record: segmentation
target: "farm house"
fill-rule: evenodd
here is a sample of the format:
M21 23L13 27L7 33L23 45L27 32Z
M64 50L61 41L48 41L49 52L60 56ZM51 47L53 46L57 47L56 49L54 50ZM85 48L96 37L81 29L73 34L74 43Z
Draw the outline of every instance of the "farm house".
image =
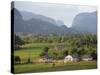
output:
M84 55L82 58L83 61L91 61L93 58L89 55Z
M78 56L75 54L71 55L67 55L64 59L64 63L71 61L76 62L78 61Z

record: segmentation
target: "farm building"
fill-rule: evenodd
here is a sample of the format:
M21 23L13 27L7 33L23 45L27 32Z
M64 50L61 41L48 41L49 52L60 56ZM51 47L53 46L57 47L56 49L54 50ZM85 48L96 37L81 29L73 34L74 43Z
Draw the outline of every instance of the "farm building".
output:
M93 60L92 56L88 55L84 55L82 58L83 61L89 61Z
M49 59L43 58L41 58L37 61L40 63L48 63L54 61L52 59L48 58Z
M76 54L72 54L74 55L67 55L64 59L64 63L71 61L76 62L78 61L78 55Z
M38 62L44 63L48 62L52 62L52 60L48 55L44 55L43 57L38 60Z

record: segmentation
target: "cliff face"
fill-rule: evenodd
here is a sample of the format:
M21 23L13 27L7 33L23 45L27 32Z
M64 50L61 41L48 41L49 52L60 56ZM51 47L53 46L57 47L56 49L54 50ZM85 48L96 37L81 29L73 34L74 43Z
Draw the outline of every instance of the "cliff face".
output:
M91 13L82 13L77 15L74 19L72 24L72 28L80 32L84 32L95 33L97 32L97 12L93 12Z

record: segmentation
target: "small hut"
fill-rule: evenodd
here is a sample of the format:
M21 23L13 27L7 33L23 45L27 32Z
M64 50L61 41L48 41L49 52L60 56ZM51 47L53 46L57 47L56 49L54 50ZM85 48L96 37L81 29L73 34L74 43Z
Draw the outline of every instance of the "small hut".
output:
M83 61L89 61L93 60L92 56L88 55L83 55L82 58Z
M64 63L71 61L76 62L78 61L78 55L76 54L72 54L74 55L67 55L64 59Z
M49 63L53 61L51 58L46 55L46 56L43 57L38 60L38 62L43 63Z

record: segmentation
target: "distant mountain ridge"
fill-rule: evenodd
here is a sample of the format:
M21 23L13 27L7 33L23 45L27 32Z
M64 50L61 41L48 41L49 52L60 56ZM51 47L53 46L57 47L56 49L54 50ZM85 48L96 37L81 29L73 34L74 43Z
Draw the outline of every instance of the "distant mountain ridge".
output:
M40 18L39 15L35 15L35 17L28 20L23 20L23 17L19 11L15 8L11 11L13 12L14 10L14 26L15 32L31 33L38 34L51 34L49 33L61 34L66 33L64 32L69 31L71 30L64 25L59 27L60 26L55 25L54 21L55 22L53 19L45 17L40 15Z
M21 12L15 8L13 8L11 12L14 12L14 28L15 32L23 33L27 33L42 34L48 34L53 33L58 34L71 33L84 32L81 28L83 28L84 31L85 30L85 32L94 33L94 32L96 29L94 30L94 28L92 29L90 28L90 30L86 29L88 30L85 29L84 28L86 27L90 27L88 26L92 27L90 25L90 23L87 25L87 22L92 22L91 21L93 22L92 25L96 28L96 19L95 15L96 16L95 14L93 17L91 16L92 14L90 13L84 13L77 15L74 19L73 24L72 22L72 27L70 28L66 27L63 22L64 21L58 20L57 23L54 19L41 15L39 15L28 12ZM91 20L86 22L86 23L84 22L88 17L88 21L89 20L88 15L90 15L90 19ZM87 14L86 18L85 16L83 17L81 16L85 15L84 14L86 15ZM81 26L79 25L84 26L85 24L85 27L79 27ZM81 22L83 24L80 24L80 20ZM94 21L92 21L92 18L93 18ZM77 18L80 17L81 17L83 18ZM91 30L93 31L90 31Z
M52 23L52 24L56 24L55 20L51 18L45 16L32 13L31 12L21 11L20 13L22 16L24 21L25 19L26 21L34 18L35 19L40 19L38 20L42 19L40 20L45 21Z

